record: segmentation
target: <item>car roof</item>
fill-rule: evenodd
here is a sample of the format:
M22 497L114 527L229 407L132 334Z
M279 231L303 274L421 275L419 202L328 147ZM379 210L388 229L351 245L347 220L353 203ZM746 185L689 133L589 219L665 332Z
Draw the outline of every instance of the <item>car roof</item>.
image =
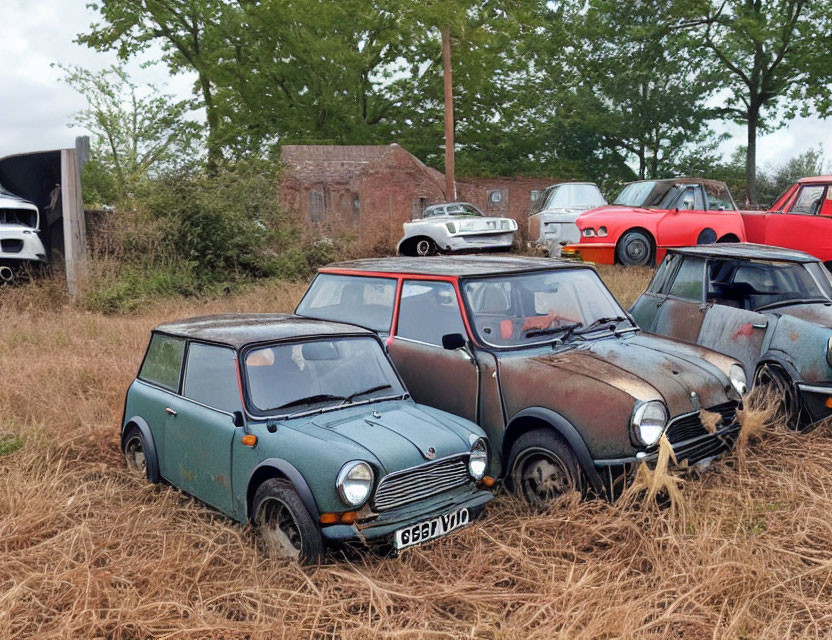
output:
M159 325L154 331L186 338L229 345L235 348L240 348L248 344L294 338L314 337L323 335L358 334L373 335L371 331L348 324L304 318L290 314L235 314L231 313L188 318Z
M406 257L396 257L369 259L362 259L333 263L321 268L319 272L330 272L334 270L342 270L379 273L459 277L493 275L547 269L584 267L593 268L589 265L577 262L534 257L516 257L494 256L477 256L445 256L410 258Z
M816 257L800 251L766 245L750 243L717 243L719 244L703 245L668 249L668 253L676 253L680 254L707 257L716 257L734 259L760 259L806 263L819 261Z
M823 175L821 176L817 176L805 177L798 180L798 183L809 183L822 182L826 183L828 182L832 182L832 175Z

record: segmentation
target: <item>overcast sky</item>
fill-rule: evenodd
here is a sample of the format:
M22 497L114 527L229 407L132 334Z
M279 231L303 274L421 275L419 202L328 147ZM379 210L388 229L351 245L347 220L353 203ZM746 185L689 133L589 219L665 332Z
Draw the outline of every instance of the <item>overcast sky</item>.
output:
M83 99L59 80L62 72L49 66L56 62L98 70L116 62L115 55L98 53L73 42L78 33L84 31L96 18L96 14L85 6L87 0L0 0L0 156L22 152L73 146L75 136L84 132L67 126L75 113L84 107ZM758 140L758 163L761 167L782 162L820 143L827 158L832 158L832 120L807 118L793 120L788 126ZM136 84L153 83L183 98L191 95L192 78L186 75L170 78L163 64L142 70L136 60L127 67ZM732 138L721 146L721 151L729 156L745 139L745 128L735 125L720 125L717 130L730 132Z

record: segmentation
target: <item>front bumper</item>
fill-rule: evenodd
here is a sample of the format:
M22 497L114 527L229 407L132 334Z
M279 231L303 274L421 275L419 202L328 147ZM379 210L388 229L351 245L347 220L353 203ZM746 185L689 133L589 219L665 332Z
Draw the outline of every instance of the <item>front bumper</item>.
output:
M446 251L475 251L493 249L509 249L513 244L515 232L510 230L509 232L493 233L473 233L469 235L460 235L448 236L442 249Z
M735 419L726 426L719 427L714 433L705 433L670 444L679 464L673 468L680 469L688 468L702 461L712 458L732 449L740 429L740 423ZM659 455L658 449L638 456L614 459L600 459L594 461L596 470L601 478L604 494L611 500L617 499L630 484L635 475L638 464L643 462L649 466L654 465Z
M800 402L800 406L804 409L811 423L818 422L832 416L832 385L823 383L819 384L798 382L796 385Z
M16 226L12 227L0 226L0 261L6 262L13 261L31 261L42 262L46 260L46 254L43 244L35 231Z
M615 244L611 243L573 243L563 247L561 251L561 257L568 258L576 258L588 262L592 262L600 264L615 264Z
M332 542L366 541L371 542L392 542L392 535L397 530L464 507L468 508L472 520L482 515L486 505L493 497L491 492L468 485L469 486L450 491L366 518L357 522L353 525L334 525L322 527L321 531L325 540Z

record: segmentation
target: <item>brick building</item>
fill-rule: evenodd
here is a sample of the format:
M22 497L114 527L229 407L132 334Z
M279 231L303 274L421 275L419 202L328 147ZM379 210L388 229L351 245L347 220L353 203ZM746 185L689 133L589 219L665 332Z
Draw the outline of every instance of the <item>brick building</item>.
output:
M329 230L340 229L355 233L365 242L395 244L402 232L402 224L421 212L426 206L447 200L444 190L444 175L429 167L397 144L385 145L340 146L332 145L284 145L281 150L281 160L284 166L280 188L281 203L284 209L294 213L306 222ZM457 199L474 203L487 214L509 216L517 219L520 234L525 235L528 211L534 196L557 180L534 178L465 178L457 180Z

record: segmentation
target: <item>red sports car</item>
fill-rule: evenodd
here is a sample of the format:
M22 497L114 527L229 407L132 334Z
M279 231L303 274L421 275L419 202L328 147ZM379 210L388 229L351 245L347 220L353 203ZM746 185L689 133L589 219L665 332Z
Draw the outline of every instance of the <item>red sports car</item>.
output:
M771 207L768 211L743 211L742 215L748 241L760 244L764 244L800 250L819 258L828 268L832 267L832 175L803 178L789 188Z
M672 179L640 181L627 184L612 204L594 209L579 216L576 223L580 232L580 242L565 246L562 256L576 255L587 261L606 264L651 265L660 262L668 248L712 243L745 241L745 231L741 215L725 183L697 178L676 178Z

